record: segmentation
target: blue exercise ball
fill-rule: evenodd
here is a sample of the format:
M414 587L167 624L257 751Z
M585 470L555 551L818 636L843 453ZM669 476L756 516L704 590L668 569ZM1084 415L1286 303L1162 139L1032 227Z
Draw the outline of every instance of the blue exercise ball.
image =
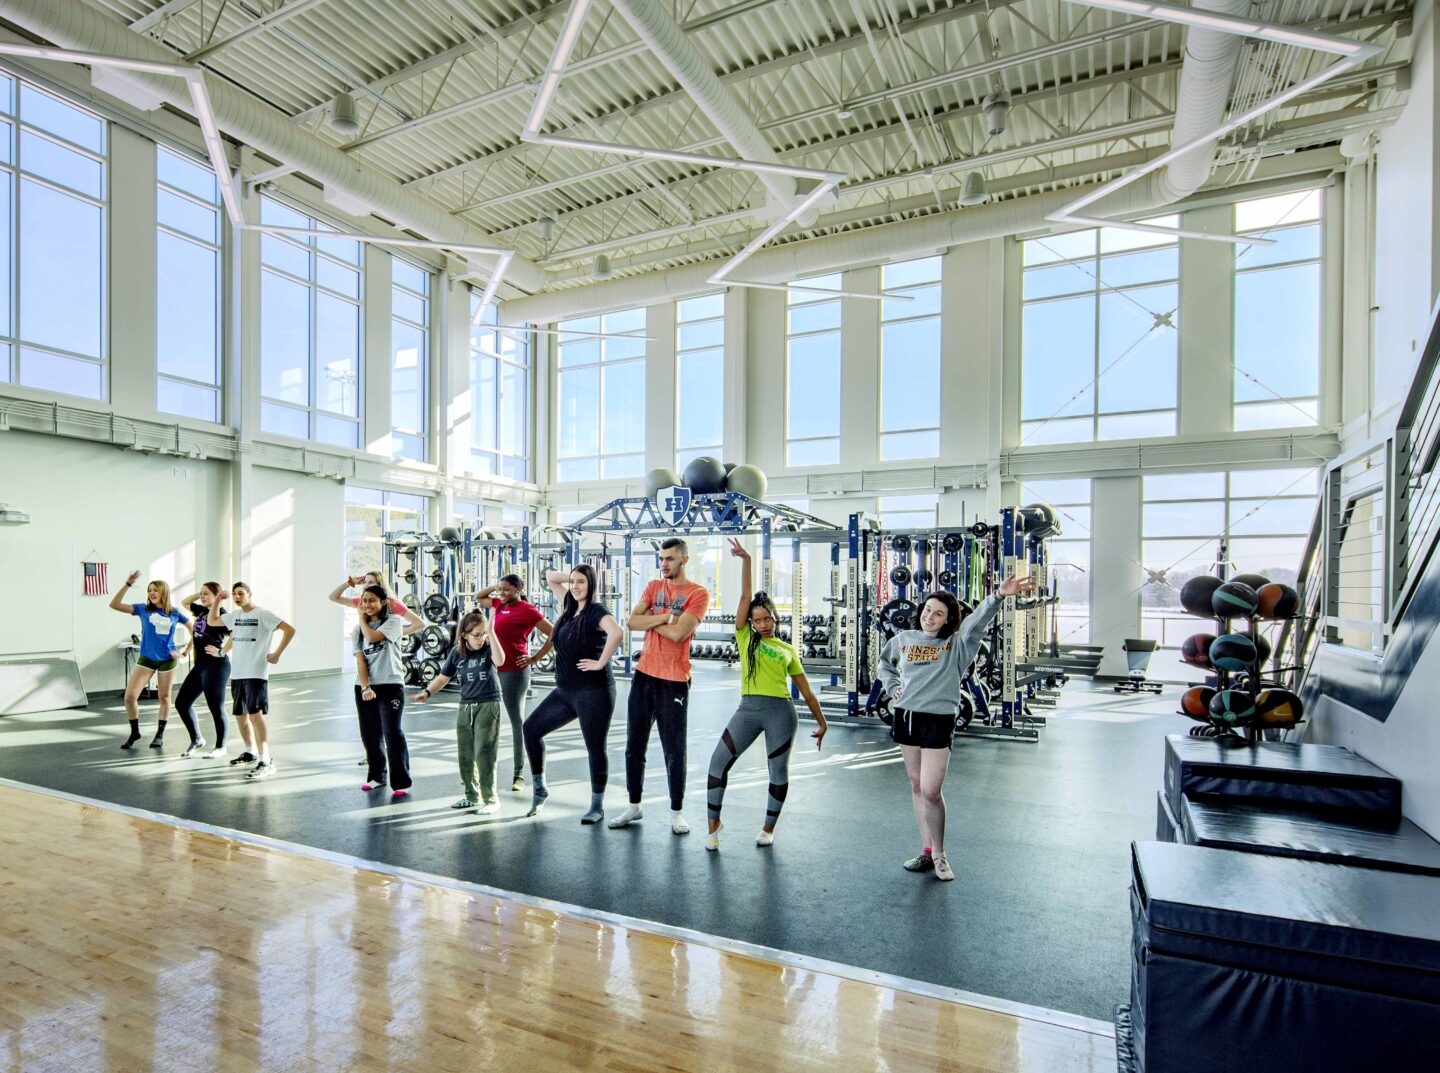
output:
M715 458L708 456L701 456L691 461L685 468L682 482L696 495L718 494L725 491L726 477L723 464Z

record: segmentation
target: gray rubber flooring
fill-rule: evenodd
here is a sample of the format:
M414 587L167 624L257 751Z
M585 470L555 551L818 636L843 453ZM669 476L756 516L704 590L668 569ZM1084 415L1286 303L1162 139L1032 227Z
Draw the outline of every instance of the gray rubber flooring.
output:
M454 765L454 702L408 706L404 717L417 786L409 802L390 804L389 794L362 794L363 768L349 677L339 675L272 682L274 778L255 784L219 760L179 759L187 737L175 718L163 752L147 749L155 705L142 707L142 746L122 753L125 723L121 705L0 718L0 776L364 858L688 928L987 995L1108 1020L1129 989L1128 844L1152 837L1164 734L1183 730L1173 697L1125 697L1072 682L1037 744L964 738L956 745L946 786L949 855L959 879L947 885L899 868L918 844L900 755L883 728L834 726L817 755L803 720L791 768L791 788L772 848L752 844L765 810L765 754L757 745L733 769L725 809L725 840L718 855L704 851L704 786L709 754L738 697L737 671L708 665L698 671L692 696L687 809L693 833L679 838L670 832L658 738L652 738L643 822L623 831L577 824L589 800L585 754L575 725L549 738L550 801L541 819L523 819L530 792L510 793L508 726L501 760L503 812L486 818L448 809L459 788ZM623 807L624 683L611 731L609 815ZM170 906L161 915L180 922L184 907Z

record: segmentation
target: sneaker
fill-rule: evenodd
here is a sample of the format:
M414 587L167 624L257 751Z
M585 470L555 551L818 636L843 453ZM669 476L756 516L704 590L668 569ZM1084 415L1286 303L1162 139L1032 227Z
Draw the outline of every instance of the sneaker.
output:
M154 739L150 742L149 747L152 749L158 749L163 748L164 742L163 734L157 734Z
M450 808L457 810L472 809L476 807L478 802L468 798L461 798L452 803Z
M361 790L367 792L378 789L382 789L386 786L386 782L383 780L372 782L367 782L361 785Z
M246 750L234 758L229 761L229 766L236 766L255 763L259 760L254 754Z
M934 857L934 869L937 880L946 881L953 881L955 878L955 874L948 862L945 854L941 853Z
M930 871L935 868L934 858L928 851L920 854L904 862L902 867L908 871L920 873Z
M273 774L274 768L274 764L269 761L261 760L246 774L246 778L252 780L268 778Z
M499 812L500 806L498 802L487 802L476 810L477 814L482 815L492 815Z
M198 741L192 741L182 753L180 758L191 758L202 754L205 748L205 742L196 740Z
M227 756L227 749L223 746L218 746L215 748L201 754L202 758L210 759L217 758L223 758Z
M706 838L705 847L707 851L717 851L720 847L720 833L723 829L723 823L719 823L714 831L708 833Z
M680 812L671 810L672 820L671 825L672 833L679 835L684 835L690 833L690 828L688 823Z
M525 780L523 772L516 772L512 780L511 789L512 792L519 792L524 788Z
M392 793L392 799L403 799L409 797L409 791L402 789L400 790L394 790Z
M766 831L763 829L757 834L756 841L756 845L762 847L767 847L772 845L774 840L774 835L772 831Z

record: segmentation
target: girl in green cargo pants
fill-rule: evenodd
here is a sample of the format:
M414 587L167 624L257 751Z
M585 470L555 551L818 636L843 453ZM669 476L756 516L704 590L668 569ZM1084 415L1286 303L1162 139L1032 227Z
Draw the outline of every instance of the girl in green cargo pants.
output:
M427 702L453 679L460 685L460 701L457 719L458 757L464 795L450 806L456 809L477 809L482 814L493 814L500 809L494 786L503 706L497 671L505 658L501 646L490 644L490 630L486 615L474 610L461 619L455 642L440 673L424 690L412 697L414 702Z

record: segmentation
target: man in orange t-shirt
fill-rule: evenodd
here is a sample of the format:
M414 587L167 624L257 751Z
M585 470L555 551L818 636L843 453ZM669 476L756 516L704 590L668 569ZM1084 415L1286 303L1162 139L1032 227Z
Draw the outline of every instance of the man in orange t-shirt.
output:
M684 539L670 538L662 542L659 556L661 577L649 582L631 614L627 626L632 631L644 631L643 649L629 691L627 737L625 756L629 806L607 826L617 829L643 817L641 803L648 746L652 726L657 724L665 763L671 808L671 827L674 834L686 834L690 830L682 814L686 768L687 715L690 672L690 639L704 617L709 601L708 591L685 576L688 548Z

